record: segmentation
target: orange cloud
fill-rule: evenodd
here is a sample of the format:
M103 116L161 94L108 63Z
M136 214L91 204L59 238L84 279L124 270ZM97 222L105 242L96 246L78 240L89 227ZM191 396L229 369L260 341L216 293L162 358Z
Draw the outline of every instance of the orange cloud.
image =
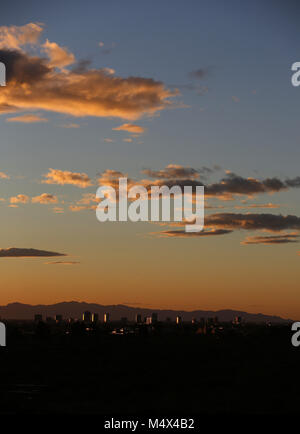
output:
M18 194L17 196L13 197L10 198L10 202L11 204L24 203L22 204L28 203L29 199L29 197L27 195L23 194Z
M140 126L128 123L124 123L118 127L113 128L113 130L120 131L125 131L137 134L141 134L145 132L145 128L144 128Z
M37 80L21 85L12 81L1 91L0 104L0 113L22 110L44 110L81 117L87 116L104 117L115 117L132 120L137 119L145 115L149 115L166 108L171 104L167 99L176 95L165 89L162 83L146 78L135 77L123 78L110 76L105 71L95 70L79 73L71 72L67 74L49 70L43 80Z
M75 62L75 56L65 47L60 47L57 43L53 42L51 42L47 39L45 43L42 46L42 50L48 55L49 59L49 65L53 67L63 68Z
M80 128L80 125L76 123L69 123L61 125L63 128L71 129L72 128Z
M80 68L80 65L72 70L64 69L75 61L74 55L65 47L61 47L56 43L47 41L43 44L38 45L38 40L43 28L36 24L31 23L26 26L20 27L0 27L0 51L1 61L7 65L7 86L1 90L0 101L0 112L5 113L16 112L20 110L44 110L76 116L116 117L128 120L134 120L146 115L151 115L170 106L170 98L178 94L177 90L172 91L167 89L162 82L147 78L133 76L126 78L114 76L114 71L110 68L94 69ZM32 43L37 45L41 52L40 56L34 57L19 49L25 44ZM49 59L43 56L45 52Z
M27 44L36 44L40 36L43 31L43 24L29 23L23 26L0 26L0 48L4 48L13 50L18 49L23 46Z
M8 118L7 117L6 122L11 122L28 123L47 122L48 122L48 119L45 118L38 115L25 115L27 114L19 116Z
M52 194L44 193L40 195L32 198L32 203L38 203L43 204L56 203L58 202L58 198Z
M0 172L0 179L10 179L10 176L3 172Z
M96 197L97 196L93 193L86 193L85 195L84 193L81 199L77 201L77 204L89 205L91 202L95 202L96 203L100 202L100 199Z
M42 175L47 179L42 181L42 183L51 184L56 184L63 185L67 184L74 185L81 188L85 188L92 185L91 181L87 174L83 173L79 173L68 171L64 171L50 168L48 174Z
M245 205L235 206L235 209L243 209L260 208L264 208L275 209L280 207L280 205L271 203L266 203L268 204L253 204Z
M72 212L78 212L84 210L96 210L97 206L98 205L70 205L69 208Z

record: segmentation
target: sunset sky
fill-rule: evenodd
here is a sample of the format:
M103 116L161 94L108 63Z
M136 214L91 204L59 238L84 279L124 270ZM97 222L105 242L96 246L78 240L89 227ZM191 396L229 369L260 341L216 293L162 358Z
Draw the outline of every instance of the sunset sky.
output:
M300 59L299 7L296 1L187 1L51 1L10 2L0 8L0 60L7 66L7 87L0 87L0 215L2 226L0 258L1 282L0 305L16 301L33 304L74 300L107 304L124 304L143 307L185 309L237 309L299 319L300 235L300 133L299 129L300 89L291 85L291 65ZM152 223L100 223L95 217L95 195L98 185L112 185L119 174L127 176L132 184L187 185L192 182L206 186L205 231L198 234L187 234L177 225L160 225Z

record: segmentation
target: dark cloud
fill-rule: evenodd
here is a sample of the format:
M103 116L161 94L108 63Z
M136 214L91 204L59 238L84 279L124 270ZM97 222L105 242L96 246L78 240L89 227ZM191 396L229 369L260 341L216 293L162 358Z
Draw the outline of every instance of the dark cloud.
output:
M218 213L210 215L205 218L205 225L211 227L219 227L233 229L258 230L279 231L290 229L300 230L300 217L293 215L286 215L288 216L269 214L252 214Z
M219 196L235 194L242 195L252 195L262 193L268 193L277 192L288 188L286 184L282 181L277 178L268 178L261 181L257 179L253 178L245 178L241 176L237 175L233 173L229 173L217 183L211 184L205 187L205 191L207 195L212 196Z
M293 179L288 179L285 181L287 186L292 187L300 187L300 176L297 177Z
M37 57L30 57L20 51L6 50L0 49L0 61L4 63L6 67L7 81L8 85L12 81L20 84L27 83L33 83L44 79L51 70L46 64L45 59Z
M199 68L199 69L192 71L188 74L190 78L198 79L202 79L206 77L209 73L209 70L206 68Z
M4 249L0 249L0 257L45 257L62 256L66 256L66 254L56 252L46 251L36 249L28 248L18 248L12 247L10 248Z
M76 65L71 69L72 71L73 72L77 74L81 74L87 71L88 71L89 68L92 62L88 59L84 59L79 61L78 61Z
M210 173L212 170L206 167L202 169L195 169L190 167L186 167L179 165L171 164L160 170L156 170L146 169L142 170L142 173L152 178L161 179L190 179L199 178L201 173Z
M219 181L215 183L204 185L205 189L205 195L208 197L217 197L225 199L231 199L233 195L242 195L251 196L266 193L273 193L283 191L292 188L300 187L299 177L294 179L283 181L278 178L268 178L261 180L254 178L245 178L233 173L229 173ZM189 178L189 173L203 173L203 169L198 170L190 168L182 168L187 171L181 170L182 176L175 176L171 180L171 172L166 171L167 168L160 171L147 171L152 176L157 178L158 182L164 177L159 174L164 174L166 181L163 183L170 187L174 185L178 185L182 187L186 186L190 186L194 187L203 185L203 183L199 180ZM210 168L206 170L212 171Z
M152 181L144 179L139 182L130 180L130 185L141 184L150 191L151 185L162 186L164 185L170 188L174 186L179 186L182 190L186 186L192 187L194 193L197 186L205 186L205 197L215 197L219 199L228 200L233 199L235 195L242 196L242 195L251 197L259 194L270 193L274 193L287 190L290 188L295 188L300 187L299 177L283 181L276 177L261 180L254 178L246 178L230 172L216 183L208 184L203 183L207 176L220 169L218 165L210 168L204 166L200 168L185 167L180 165L171 164L160 170L146 169L141 172L154 180ZM118 184L118 179L112 174L116 171L110 170L106 172L105 181L105 185L110 185L114 187ZM103 179L99 179L99 184L102 184ZM118 174L121 172L115 172Z
M218 229L214 230L197 232L187 232L184 230L171 230L163 231L156 233L152 233L160 237L175 237L188 238L195 237L212 236L223 235L227 234L232 233L232 230L222 229Z

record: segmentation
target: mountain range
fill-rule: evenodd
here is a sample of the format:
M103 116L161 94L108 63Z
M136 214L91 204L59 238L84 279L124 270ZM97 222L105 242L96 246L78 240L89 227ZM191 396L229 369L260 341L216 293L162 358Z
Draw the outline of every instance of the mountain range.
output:
M139 314L143 317L149 316L153 313L157 313L159 321L168 318L175 320L177 316L181 316L183 321L190 321L194 318L198 319L212 317L218 317L219 321L230 321L236 316L240 316L247 322L261 323L263 322L280 323L294 321L290 319L285 319L278 316L267 315L260 313L250 313L242 311L228 309L215 311L197 310L192 311L176 310L151 309L121 305L103 305L83 302L71 301L48 305L33 305L18 303L11 303L4 306L0 306L0 318L5 319L14 319L18 320L23 319L33 319L35 314L41 314L44 318L49 317L53 317L57 314L63 315L63 318L69 318L80 319L85 311L89 311L92 313L98 313L101 320L104 314L109 312L111 320L120 320L123 316L130 320L134 320L136 315Z

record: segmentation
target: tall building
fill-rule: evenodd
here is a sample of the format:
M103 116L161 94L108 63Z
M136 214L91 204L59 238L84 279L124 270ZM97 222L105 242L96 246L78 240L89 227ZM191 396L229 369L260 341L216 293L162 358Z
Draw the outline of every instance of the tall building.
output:
M40 322L44 319L43 318L41 314L35 314L34 317L34 321L36 322Z
M92 316L92 323L97 323L99 320L99 315L97 313L93 313Z
M156 313L152 313L151 318L152 316L152 322L153 324L158 322L158 314Z
M181 324L182 323L182 319L181 316L177 316L176 319L176 324Z
M142 316L140 314L136 314L136 323L142 323Z
M108 323L109 321L109 313L104 313L104 323Z
M91 321L91 312L87 311L85 311L82 316L82 318L83 322L88 323L92 322Z
M55 314L55 319L56 323L61 323L63 320L63 316L61 314L57 314L56 316Z

